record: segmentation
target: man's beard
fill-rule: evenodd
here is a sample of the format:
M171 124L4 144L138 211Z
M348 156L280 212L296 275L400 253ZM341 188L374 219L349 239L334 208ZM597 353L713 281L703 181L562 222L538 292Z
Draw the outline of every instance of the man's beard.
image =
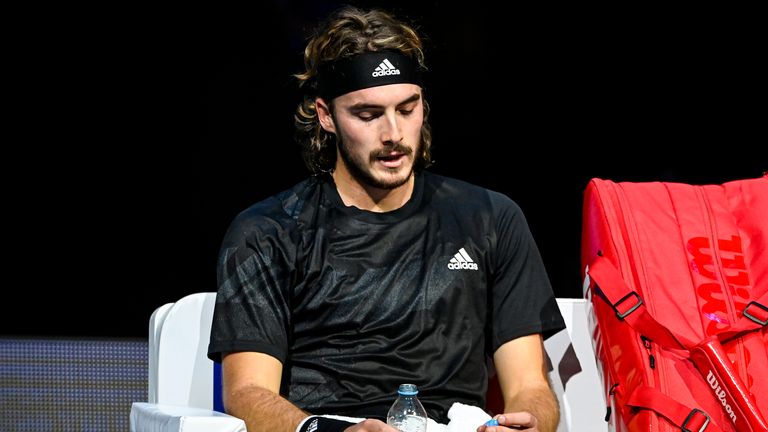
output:
M359 182L370 187L391 190L403 185L408 181L412 174L415 161L411 161L408 171L404 176L395 178L389 177L382 179L376 178L369 167L376 162L379 157L385 156L394 151L402 154L402 157L410 157L414 152L412 149L401 144L397 144L380 151L371 152L367 160L362 160L358 157L354 157L343 140L339 139L338 144L342 160L352 176ZM416 149L416 154L420 154L421 150L421 142ZM402 171L402 167L397 169Z

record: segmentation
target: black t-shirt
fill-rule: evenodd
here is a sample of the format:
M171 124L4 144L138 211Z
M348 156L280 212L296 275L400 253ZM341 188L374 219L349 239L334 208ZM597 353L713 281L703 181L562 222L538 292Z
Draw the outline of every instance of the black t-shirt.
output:
M377 213L344 206L330 176L311 177L286 191L246 209L233 221L223 241L218 270L219 284L208 356L218 362L223 352L254 351L268 354L283 362L281 394L301 408L312 413L384 418L400 383L417 383L421 400L432 419L447 423L447 411L454 402L484 407L487 382L487 357L506 341L533 333L548 333L565 327L543 264L520 207L505 195L428 172L417 173L413 195L406 205L391 212Z

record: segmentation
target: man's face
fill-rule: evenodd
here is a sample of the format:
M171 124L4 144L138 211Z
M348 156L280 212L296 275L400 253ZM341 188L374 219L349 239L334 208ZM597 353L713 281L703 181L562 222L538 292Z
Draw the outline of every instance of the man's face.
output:
M392 189L404 184L412 175L415 158L421 153L421 129L423 122L423 106L420 87L413 84L393 84L354 91L335 98L333 102L333 128L340 140L335 170L345 170L360 183L370 187L385 189Z

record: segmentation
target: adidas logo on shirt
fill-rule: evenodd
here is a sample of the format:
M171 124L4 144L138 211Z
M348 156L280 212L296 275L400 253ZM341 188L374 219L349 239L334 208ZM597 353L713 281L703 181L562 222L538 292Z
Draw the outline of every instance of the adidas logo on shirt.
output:
M454 270L466 269L473 270L478 270L477 264L473 261L464 248L461 248L450 261L447 265L449 269Z
M378 77L388 75L400 75L400 71L387 59L385 58L380 64L372 73L372 77Z

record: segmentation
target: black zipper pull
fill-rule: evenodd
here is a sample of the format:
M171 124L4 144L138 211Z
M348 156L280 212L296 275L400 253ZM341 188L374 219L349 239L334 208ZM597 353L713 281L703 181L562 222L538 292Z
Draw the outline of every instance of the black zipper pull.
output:
M655 369L655 358L651 352L651 340L645 336L641 335L640 337L644 347L648 350L649 362L649 366L651 369Z

